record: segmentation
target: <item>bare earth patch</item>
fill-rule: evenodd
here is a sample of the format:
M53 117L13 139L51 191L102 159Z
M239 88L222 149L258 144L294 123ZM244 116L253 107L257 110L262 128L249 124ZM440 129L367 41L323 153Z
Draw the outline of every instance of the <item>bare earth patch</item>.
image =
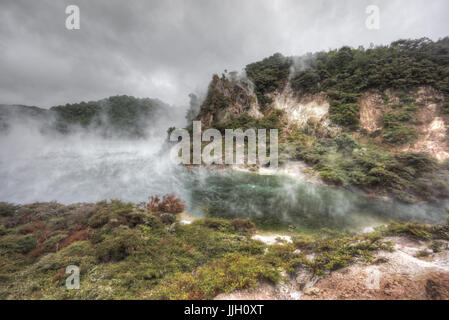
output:
M253 289L236 291L229 294L221 294L215 299L223 300L234 299L238 300L243 299L253 300L266 299L289 300L348 300L357 299L370 300L374 299L391 300L411 299L415 300L436 299L449 299L449 242L444 242L442 251L434 254L428 247L430 242L415 241L400 237L391 237L386 239L394 243L394 252L378 252L375 261L371 264L357 263L319 278L312 278L311 274L304 270L299 270L294 277L289 277L287 282L276 285L265 283ZM419 258L421 252L427 252L426 257Z

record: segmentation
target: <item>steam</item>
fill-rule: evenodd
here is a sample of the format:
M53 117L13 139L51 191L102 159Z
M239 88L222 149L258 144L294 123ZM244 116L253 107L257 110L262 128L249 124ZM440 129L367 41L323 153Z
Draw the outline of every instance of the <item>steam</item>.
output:
M118 199L137 203L146 200L149 195L173 193L187 202L189 215L203 216L207 210L214 215L231 218L245 217L263 221L274 221L307 228L333 227L338 228L354 228L387 222L391 219L414 220L429 222L440 222L447 216L445 209L449 204L443 203L436 205L412 205L368 199L356 193L340 189L311 183L284 175L260 175L229 170L213 171L203 168L193 169L172 165L165 149L166 129L171 126L182 126L185 122L184 115L180 116L154 119L148 125L146 138L139 139L117 136L108 139L94 128L77 128L64 135L48 129L52 124L52 120L45 120L28 117L13 117L8 120L8 129L0 134L0 201L25 204L40 201L56 201L67 204L81 202L94 202L106 199Z
M85 202L93 202L103 199L121 199L127 201L143 201L151 194L175 193L179 188L176 178L172 179L174 169L161 150L166 138L168 127L174 125L183 126L182 112L173 113L168 110L166 115L147 120L144 138L134 139L111 132L105 132L103 128L92 126L86 128L71 126L69 134L62 134L54 129L55 121L54 117L37 118L14 112L7 112L7 128L0 133L0 182L0 201L19 203L29 203L37 201L56 201L64 203ZM102 121L107 121L107 117L102 117Z
M229 171L213 172L200 170L196 178L191 182L192 202L204 207L210 208L210 213L220 217L233 218L239 218L246 217L263 223L269 221L276 223L290 224L302 228L320 228L327 227L356 230L364 227L382 224L394 220L401 220L406 221L413 220L432 223L442 222L447 215L445 209L447 202L434 205L426 204L412 205L391 201L384 201L369 199L358 193L324 185L318 185L284 175L257 175L248 173Z
M316 61L316 57L317 55L312 53L308 53L302 56L295 56L291 58L292 63L290 69L289 80L293 79L295 75L299 72L309 69L314 63Z

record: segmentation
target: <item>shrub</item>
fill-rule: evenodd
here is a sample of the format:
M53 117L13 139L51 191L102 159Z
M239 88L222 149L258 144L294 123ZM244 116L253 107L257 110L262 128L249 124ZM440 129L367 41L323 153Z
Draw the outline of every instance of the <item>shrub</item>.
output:
M109 216L110 216L109 212L98 212L91 217L88 222L88 225L93 228L100 228L109 222Z
M35 248L37 244L37 237L32 234L28 234L23 236L17 235L12 235L4 236L1 240L0 244L0 248L4 248L11 252L25 254L29 252Z
M413 140L417 137L417 133L415 128L406 126L402 124L401 124L394 127L387 128L385 132L382 137L384 142L385 142L392 145L402 145L409 142Z
M14 214L18 208L18 206L4 202L0 202L0 217L9 217L13 215L15 215Z
M393 222L383 230L384 234L388 235L392 235L407 236L419 240L431 240L432 236L431 228L428 226L413 222L401 223Z
M241 219L237 218L232 220L231 223L237 232L253 232L255 227L254 223L252 222L248 219Z
M283 87L287 82L290 71L291 63L291 59L284 57L281 53L277 53L261 61L247 65L245 69L247 76L254 84L257 98L262 110L264 110L268 105L272 103L272 99L265 95Z
M342 104L332 105L330 109L330 116L333 121L338 124L344 126L352 128L358 127L359 121L359 105L354 103L348 104Z
M388 112L384 114L383 119L383 123L385 128L385 132L383 135L383 140L389 144L400 145L404 144L411 141L415 139L417 135L416 129L414 127L410 126L413 121L416 108L414 105L410 105L405 108L401 105L396 108L401 108L401 109Z
M149 202L145 204L147 210L153 212L176 213L180 213L185 210L186 205L181 199L172 194L168 195L163 195L162 201L159 196L152 196L149 198Z
M156 213L155 215L158 217L163 224L171 225L172 224L176 221L176 217L172 214L164 213Z
M177 275L157 288L153 294L152 298L165 299L210 299L221 293L228 293L236 289L242 289L254 287L262 280L267 280L275 283L279 281L281 276L278 271L262 260L252 257L246 257L240 254L231 254L226 257L218 260L203 267L198 268L194 273L186 273Z
M212 230L216 231L227 232L231 232L235 231L235 229L231 222L229 220L213 218L206 218L204 219L198 220L193 223L196 225L200 225Z
M335 170L329 167L324 168L319 171L320 178L327 182L331 184L340 185L342 185L344 182L344 178Z
M90 232L91 234L91 229L89 228L85 228L87 229L80 230L73 233L73 234L66 238L60 243L59 248L60 249L64 248L70 245L75 242L79 241L83 241L88 239Z
M125 227L117 230L110 236L97 245L96 250L96 255L99 261L104 262L115 261L119 261L124 259L135 251L140 246L141 240L137 233Z

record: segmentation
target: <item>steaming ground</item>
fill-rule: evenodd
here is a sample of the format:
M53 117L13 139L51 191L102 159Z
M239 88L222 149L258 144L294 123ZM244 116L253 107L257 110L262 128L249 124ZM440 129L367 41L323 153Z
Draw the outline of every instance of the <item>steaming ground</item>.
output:
M390 219L417 220L429 222L439 222L445 218L445 203L435 207L427 205L415 206L372 200L352 192L326 186L313 184L286 176L270 176L234 171L209 171L205 169L190 169L172 165L163 149L166 130L156 130L145 140L103 139L93 133L80 133L67 136L42 134L31 126L15 126L7 135L0 135L0 201L23 204L32 202L55 201L67 204L81 202L94 202L106 199L117 199L139 203L146 200L149 195L173 193L187 201L189 214L201 217L205 212L224 217L249 217L260 222L274 224L282 222L305 228L333 227L338 228L360 228L385 222Z

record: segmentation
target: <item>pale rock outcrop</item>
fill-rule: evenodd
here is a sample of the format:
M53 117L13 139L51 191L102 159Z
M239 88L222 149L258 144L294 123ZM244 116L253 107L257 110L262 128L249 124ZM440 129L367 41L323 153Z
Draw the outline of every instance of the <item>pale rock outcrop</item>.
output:
M295 124L300 127L304 127L310 121L327 125L324 121L327 117L329 112L329 102L327 98L324 94L308 95L299 96L293 92L293 91L289 83L281 92L277 92L272 95L273 103L274 108L285 111L286 118L289 124Z

